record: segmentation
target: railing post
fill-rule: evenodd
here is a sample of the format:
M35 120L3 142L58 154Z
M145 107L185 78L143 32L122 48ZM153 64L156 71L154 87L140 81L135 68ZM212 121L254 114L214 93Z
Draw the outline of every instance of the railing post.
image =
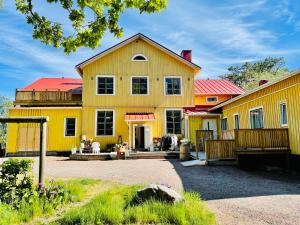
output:
M46 149L46 135L47 123L45 122L41 122L40 125L40 149L39 166L39 186L40 188L43 187L44 183L44 169L45 165Z

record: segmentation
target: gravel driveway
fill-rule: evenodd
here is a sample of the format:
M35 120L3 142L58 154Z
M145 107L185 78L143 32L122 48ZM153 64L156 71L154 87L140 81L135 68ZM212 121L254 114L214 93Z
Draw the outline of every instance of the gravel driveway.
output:
M106 179L113 180L128 184L145 183L149 183L154 182L169 185L178 190L191 190L199 192L211 210L214 211L220 224L249 224L253 225L258 224L287 224L300 225L300 176L276 173L258 172L249 172L238 169L234 167L224 166L211 166L183 167L178 160L141 159L139 160L115 161L70 161L65 158L53 157L47 157L46 174L47 177L60 177L64 178L77 177L87 177L105 180ZM37 174L38 168L36 162L34 170Z

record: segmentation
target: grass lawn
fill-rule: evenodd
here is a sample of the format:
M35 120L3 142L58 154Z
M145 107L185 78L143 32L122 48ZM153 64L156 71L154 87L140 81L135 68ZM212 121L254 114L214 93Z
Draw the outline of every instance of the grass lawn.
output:
M214 215L209 211L201 200L199 195L194 193L184 193L185 201L175 204L169 204L156 201L148 201L141 205L129 205L136 192L142 186L128 186L120 185L108 191L99 194L86 204L80 207L67 211L62 217L51 223L51 225L63 225L86 224L90 225L95 224L185 224L189 225L193 224L197 225L216 224Z
M13 209L10 206L0 203L0 225L17 224L37 224L66 225L85 224L83 225L102 224L196 224L216 224L214 215L209 211L201 200L199 195L194 193L184 193L185 201L175 204L169 204L156 201L148 201L141 205L129 205L137 190L143 186L128 186L106 181L100 181L89 179L75 179L70 180L63 180L55 182L61 185L70 192L71 199L55 209L50 205L42 205L39 201L23 203L19 210Z

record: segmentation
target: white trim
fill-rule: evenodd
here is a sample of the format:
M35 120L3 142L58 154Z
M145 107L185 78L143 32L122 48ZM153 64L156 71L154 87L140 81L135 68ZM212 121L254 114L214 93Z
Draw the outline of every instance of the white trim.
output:
M116 89L116 82L115 75L96 75L96 96L111 96L115 95ZM113 78L113 94L98 94L98 79L99 77L106 78Z
M234 125L234 129L240 129L240 116L239 113L234 113L233 116ZM238 116L238 122L239 124L238 123L239 127L238 125L239 128L236 128L235 116Z
M130 95L133 96L148 96L150 95L150 91L149 86L150 88L149 81L150 83L149 79L149 76L145 75L146 76L140 75L132 75L134 76L130 76ZM132 79L134 78L147 78L147 94L133 94L132 91Z
M137 34L118 44L84 61L75 66L76 71L82 76L82 68L83 68L87 65L97 60L126 45L140 38L149 44L156 47L157 48L169 55L180 61L186 65L192 68L198 72L201 68L201 67L193 63L186 60L179 55L175 53L167 48L161 45L142 34L140 33Z
M64 137L67 138L72 138L77 137L77 117L73 117L69 116L71 117L64 117L64 130L63 134L64 132ZM66 136L66 123L67 119L75 119L75 135L73 136Z
M132 136L133 140L132 149L136 149L135 146L135 128L138 127L145 127L143 128L146 129L146 127L149 127L150 129L150 145L154 144L153 143L152 132L152 125L146 124L132 124L133 129L132 132ZM145 134L144 136L144 146L146 150L145 141ZM146 131L144 129L144 132Z
M113 109L96 109L95 112L95 137L114 137L115 135L115 110ZM111 135L97 135L97 113L102 111L112 111L113 113L113 134Z
M249 109L248 114L249 112L248 116L249 120L248 119L249 124L249 128L252 129L256 129L258 128L252 128L251 125L251 118L250 114L251 116L250 112L254 110L261 109L262 109L262 119L263 125L262 123L263 127L262 128L265 128L264 114L264 110L263 106L259 106ZM257 129L261 129L261 128L260 128Z
M131 61L138 62L143 62L148 61L148 58L143 54L135 54L131 59ZM144 60L137 60L133 59L136 57L140 57L138 56L143 57L146 59Z
M164 96L182 96L182 89L183 85L182 80L182 76L164 76L163 84L164 86ZM166 87L165 83L166 85L166 79L169 78L179 78L180 80L180 94L166 94Z
M211 111L219 108L234 102L245 97L261 90L276 84L292 77L300 74L300 69L299 69L289 73L276 80L272 81L271 81L263 85L256 88L236 97L229 100L216 106L209 110ZM296 84L288 86L288 87L281 89L263 96L259 97L259 98L270 95L271 94L279 92L283 90L285 90L294 86L299 85L299 83L296 83ZM258 99L257 97L256 99Z
M215 103L219 101L218 98L218 96L206 96L206 102L209 103ZM208 98L216 98L216 101L208 101Z
M289 121L288 116L288 112L287 101L285 100L283 100L279 102L279 111L280 117L279 115L280 119L280 126L283 127L288 127L288 123ZM285 104L286 108L286 112L287 122L286 124L282 124L282 118L281 109L281 105L282 105Z
M184 119L183 109L181 108L166 108L164 112L164 130L165 134L169 133L167 131L167 117L166 115L167 111L181 111L181 119ZM181 134L183 133L182 130L182 125L181 128Z

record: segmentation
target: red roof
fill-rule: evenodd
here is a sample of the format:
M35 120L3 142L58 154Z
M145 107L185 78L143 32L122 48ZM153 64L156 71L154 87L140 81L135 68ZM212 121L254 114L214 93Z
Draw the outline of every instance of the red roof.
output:
M125 116L125 121L138 121L153 120L155 119L155 117L153 113L127 113Z
M41 90L55 91L57 90L66 91L82 87L82 79L74 78L42 78L38 80L29 85L22 89L23 90L30 90L43 91Z
M194 85L194 94L197 95L239 95L244 93L245 91L231 82L227 80L195 80Z

